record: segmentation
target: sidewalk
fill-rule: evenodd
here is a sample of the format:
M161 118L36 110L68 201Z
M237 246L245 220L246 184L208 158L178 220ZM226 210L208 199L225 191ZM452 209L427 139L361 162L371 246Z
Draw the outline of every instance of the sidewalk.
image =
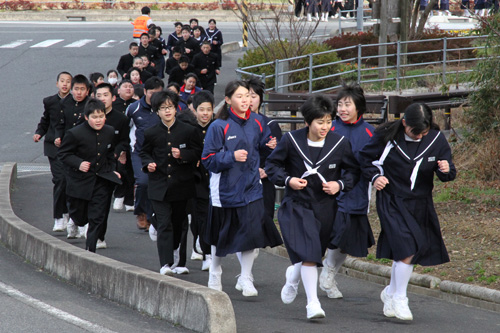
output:
M223 260L223 288L231 300L235 314L238 332L330 332L334 331L377 332L473 332L497 332L500 321L500 312L494 312L456 304L419 294L424 289L429 293L429 288L411 287L413 292L409 294L410 304L415 319L410 323L384 317L382 313L382 304L378 297L383 285L343 275L338 276L339 287L345 299L337 300L328 299L324 292L319 291L320 300L327 316L325 319L311 322L305 319L305 294L301 286L297 299L291 305L284 305L280 299L280 291L284 281L284 273L289 263L287 259L261 250L254 266L255 284L260 296L253 298L246 298L233 288L239 271L239 265L235 256L229 256ZM97 251L100 255L152 271L152 276L158 276L159 265L156 250L156 244L150 241L148 235L136 228L134 216L130 213L119 213L111 212L107 236L108 249ZM65 233L52 233L50 173L24 173L19 176L12 194L12 205L15 212L20 218L46 233L79 248L84 248L84 240L66 240ZM182 280L206 286L209 274L200 270L201 262L188 259L188 266L191 274L179 276L179 284ZM33 193L36 193L37 200L33 200Z

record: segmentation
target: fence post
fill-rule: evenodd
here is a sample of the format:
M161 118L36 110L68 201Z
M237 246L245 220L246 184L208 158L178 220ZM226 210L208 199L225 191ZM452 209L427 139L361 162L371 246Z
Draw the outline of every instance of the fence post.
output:
M442 80L443 85L446 85L446 68L447 50L447 39L445 36L443 39L443 65Z
M357 81L360 86L361 83L361 68L362 48L361 44L358 44L358 56L357 77Z
M275 77L274 75L275 81L275 92L278 92L279 88L279 59L275 59Z
M278 92L283 93L287 93L288 91L288 87L284 87L289 81L289 74L282 74L289 71L289 63L286 59L282 60L276 59L275 70L276 77L275 78L275 91Z
M309 59L309 93L312 93L313 85L312 81L313 77L313 55L311 54L308 55Z
M399 93L400 87L400 68L401 46L400 41L397 41L397 59L396 57L397 63L396 84L396 89Z
M338 15L339 28L338 30L340 35L342 35L342 28L341 24L342 20L341 17L342 19L342 10L339 9L339 17Z

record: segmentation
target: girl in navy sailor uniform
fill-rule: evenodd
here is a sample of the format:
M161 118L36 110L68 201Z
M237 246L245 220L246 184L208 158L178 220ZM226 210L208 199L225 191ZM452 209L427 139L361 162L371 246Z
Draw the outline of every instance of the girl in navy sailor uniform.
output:
M286 186L284 198L278 213L278 219L286 248L293 265L286 270L286 283L281 292L282 301L286 304L292 303L297 294L299 280L301 276L307 297L307 319L322 318L326 315L321 307L317 294L318 271L316 266L322 266L322 257L329 243L337 209L336 198L340 191L350 191L359 179L359 166L352 152L351 145L346 138L331 131L332 124L333 106L331 99L323 95L316 95L308 99L300 109L307 126L302 129L285 134L275 149L266 160L266 172L269 178L275 185Z
M210 209L206 240L211 246L212 262L210 268L208 286L213 289L222 290L221 278L222 270L220 258L232 253L241 252L241 273L235 288L243 292L243 296L257 296L258 293L253 284L252 268L254 260L254 249L269 246L273 247L282 244L281 238L274 224L265 219L262 195L262 186L258 169L260 161L259 155L261 151L272 149L276 146L276 139L270 138L271 132L261 117L249 110L249 94L248 83L241 81L232 81L225 88L225 105L209 128L205 138L205 143L202 155L202 163L210 173Z
M404 117L400 120L384 124L379 127L370 141L359 153L360 162L364 177L372 182L377 191L377 211L380 219L381 231L377 246L377 258L386 258L393 259L390 284L381 292L381 298L384 304L383 314L388 317L396 317L403 320L412 320L413 316L408 306L406 289L415 263L425 266L441 264L450 261L442 237L440 227L432 198L434 174L442 181L452 181L456 175L456 170L452 160L451 150L447 140L433 121L432 110L425 104L416 103L409 106L404 112Z
M367 217L369 202L369 182L361 178L352 191L340 194L337 198L338 210L333 228L332 236L319 280L321 289L326 291L329 298L343 298L342 294L338 289L335 279L335 275L340 269L346 258L347 254L358 257L366 257L368 253L368 248L375 244L373 234ZM348 139L351 144L353 152L358 160L358 152L363 148L373 135L374 127L364 121L363 116L366 109L366 100L362 88L358 85L350 85L342 88L337 95L337 118L333 123L332 130Z

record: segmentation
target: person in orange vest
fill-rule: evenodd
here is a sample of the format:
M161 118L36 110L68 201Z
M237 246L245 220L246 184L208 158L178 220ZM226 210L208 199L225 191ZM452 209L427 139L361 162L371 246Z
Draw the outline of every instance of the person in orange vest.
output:
M150 17L150 13L151 11L149 7L145 6L141 10L142 15L136 18L132 23L134 25L133 34L133 38L137 40L138 44L140 39L140 38L143 33L148 33L148 28L153 22L151 18Z

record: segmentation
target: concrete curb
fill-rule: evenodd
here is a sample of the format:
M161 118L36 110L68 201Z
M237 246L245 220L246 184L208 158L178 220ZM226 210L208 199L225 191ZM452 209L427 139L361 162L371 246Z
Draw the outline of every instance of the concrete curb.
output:
M480 308L496 312L500 312L500 291L472 285L449 281L443 281L436 277L424 274L412 273L408 290L412 292L434 297L452 302ZM388 285L391 273L391 267L369 263L355 258L348 257L344 263L344 267L340 270L343 274L383 285ZM267 248L266 251L272 254L288 258L288 255L285 247L277 247L271 249Z
M34 265L90 292L118 302L153 316L157 316L170 322L200 332L236 332L236 322L231 300L227 294L199 285L160 274L98 255L73 246L47 234L18 218L13 212L10 201L10 192L17 177L17 163L4 163L0 175L0 240L5 246L23 257Z

